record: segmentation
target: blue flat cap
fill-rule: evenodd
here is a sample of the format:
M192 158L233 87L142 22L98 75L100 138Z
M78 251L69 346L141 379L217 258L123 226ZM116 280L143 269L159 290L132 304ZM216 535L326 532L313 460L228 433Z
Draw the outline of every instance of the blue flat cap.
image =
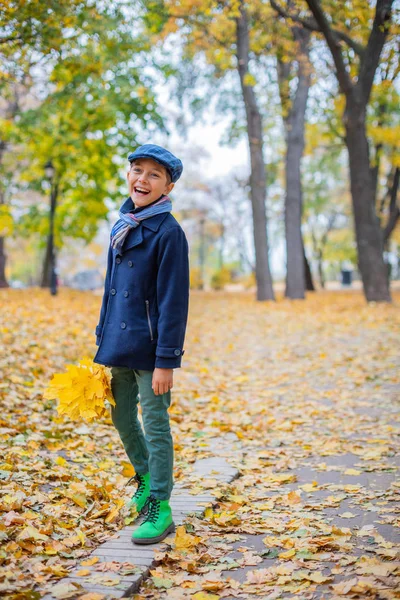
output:
M143 158L152 159L165 167L168 171L171 177L172 182L176 182L181 176L183 169L183 165L180 159L164 148L153 144L146 144L139 147L133 152L128 155L128 159L130 163L137 159Z

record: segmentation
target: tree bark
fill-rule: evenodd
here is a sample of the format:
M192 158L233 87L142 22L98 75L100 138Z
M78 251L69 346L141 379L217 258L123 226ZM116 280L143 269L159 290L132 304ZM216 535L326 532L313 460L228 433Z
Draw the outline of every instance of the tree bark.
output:
M52 275L55 268L55 254L54 233L54 229L58 192L58 185L52 185L50 197L49 227L49 231L44 258L41 285L42 288L52 287L53 280L52 279Z
M391 302L386 266L383 257L383 236L375 208L375 196L370 166L369 147L365 127L365 112L351 96L347 101L345 113L346 142L349 158L350 181L354 220L355 233L358 252L358 267L360 272L367 301L380 301Z
M304 243L302 244L303 256L304 263L305 283L305 287L307 291L315 291L315 287L313 281L310 265L305 252Z
M43 262L42 274L41 285L42 288L49 288L51 284L51 277L52 263L51 259L52 247L50 236L48 236L46 246Z
M9 287L9 285L6 278L5 270L6 260L6 256L4 246L4 238L0 236L0 288L4 288Z
M288 81L282 81L280 86L286 137L286 166L285 170L286 186L285 209L285 225L287 260L287 267L285 296L294 299L305 299L305 281L303 243L301 229L302 207L301 163L304 147L305 114L310 83L309 44L310 32L299 27L292 27L292 34L298 46L297 64L298 62L297 74L298 84L292 101L288 100L290 107L289 113L285 116L285 90L289 90L289 82L290 72L281 67L278 71L282 77L286 77Z
M255 267L257 287L257 300L275 300L270 269L269 265L268 248L267 223L265 203L266 197L266 173L263 155L263 135L262 118L258 107L254 89L245 78L249 73L249 35L247 14L242 1L240 5L240 17L236 19L237 53L237 62L247 121L247 130L250 152L251 171L250 180L254 241L255 249Z
M389 213L389 217L386 225L383 231L383 237L384 245L388 245L389 240L392 233L397 223L400 218L400 209L397 202L397 198L400 180L400 168L396 167L390 192Z

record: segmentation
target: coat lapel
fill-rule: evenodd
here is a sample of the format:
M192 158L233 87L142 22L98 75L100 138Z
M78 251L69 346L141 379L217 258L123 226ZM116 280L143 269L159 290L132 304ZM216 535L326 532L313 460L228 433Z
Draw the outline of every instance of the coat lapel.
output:
M143 232L142 227L141 225L131 230L128 235L122 247L120 252L123 253L129 249L134 247L142 243L143 239Z

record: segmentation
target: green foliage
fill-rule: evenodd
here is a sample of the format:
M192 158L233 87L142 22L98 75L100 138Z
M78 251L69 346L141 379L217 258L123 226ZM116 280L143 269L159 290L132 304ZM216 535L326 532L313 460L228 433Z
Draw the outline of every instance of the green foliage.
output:
M331 231L324 250L324 260L330 263L336 264L340 264L345 261L349 261L356 266L357 262L357 253L356 244L354 236L354 233L351 228L345 228Z
M46 96L41 103L21 114L12 138L16 147L14 169L20 169L18 181L20 187L49 195L49 189L44 184L44 166L50 159L55 169L54 185L58 192L56 219L56 241L59 247L65 237L78 237L90 242L96 232L99 220L105 218L109 208L107 201L121 201L120 172L126 163L126 156L135 144L139 130L148 128L152 121L162 130L162 120L158 114L149 76L144 74L141 69L148 49L147 41L138 33L134 39L125 26L123 16L112 7L98 14L90 37L83 36L76 39L72 51L59 60L50 72ZM38 232L43 236L47 234L48 218L48 202L28 207L19 224L28 232Z

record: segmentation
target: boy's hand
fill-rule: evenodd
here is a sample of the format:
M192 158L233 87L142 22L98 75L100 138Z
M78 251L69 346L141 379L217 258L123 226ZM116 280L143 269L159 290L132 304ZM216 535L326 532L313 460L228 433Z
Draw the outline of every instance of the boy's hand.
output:
M155 368L153 373L152 384L152 388L155 395L161 395L168 392L173 386L173 369Z

